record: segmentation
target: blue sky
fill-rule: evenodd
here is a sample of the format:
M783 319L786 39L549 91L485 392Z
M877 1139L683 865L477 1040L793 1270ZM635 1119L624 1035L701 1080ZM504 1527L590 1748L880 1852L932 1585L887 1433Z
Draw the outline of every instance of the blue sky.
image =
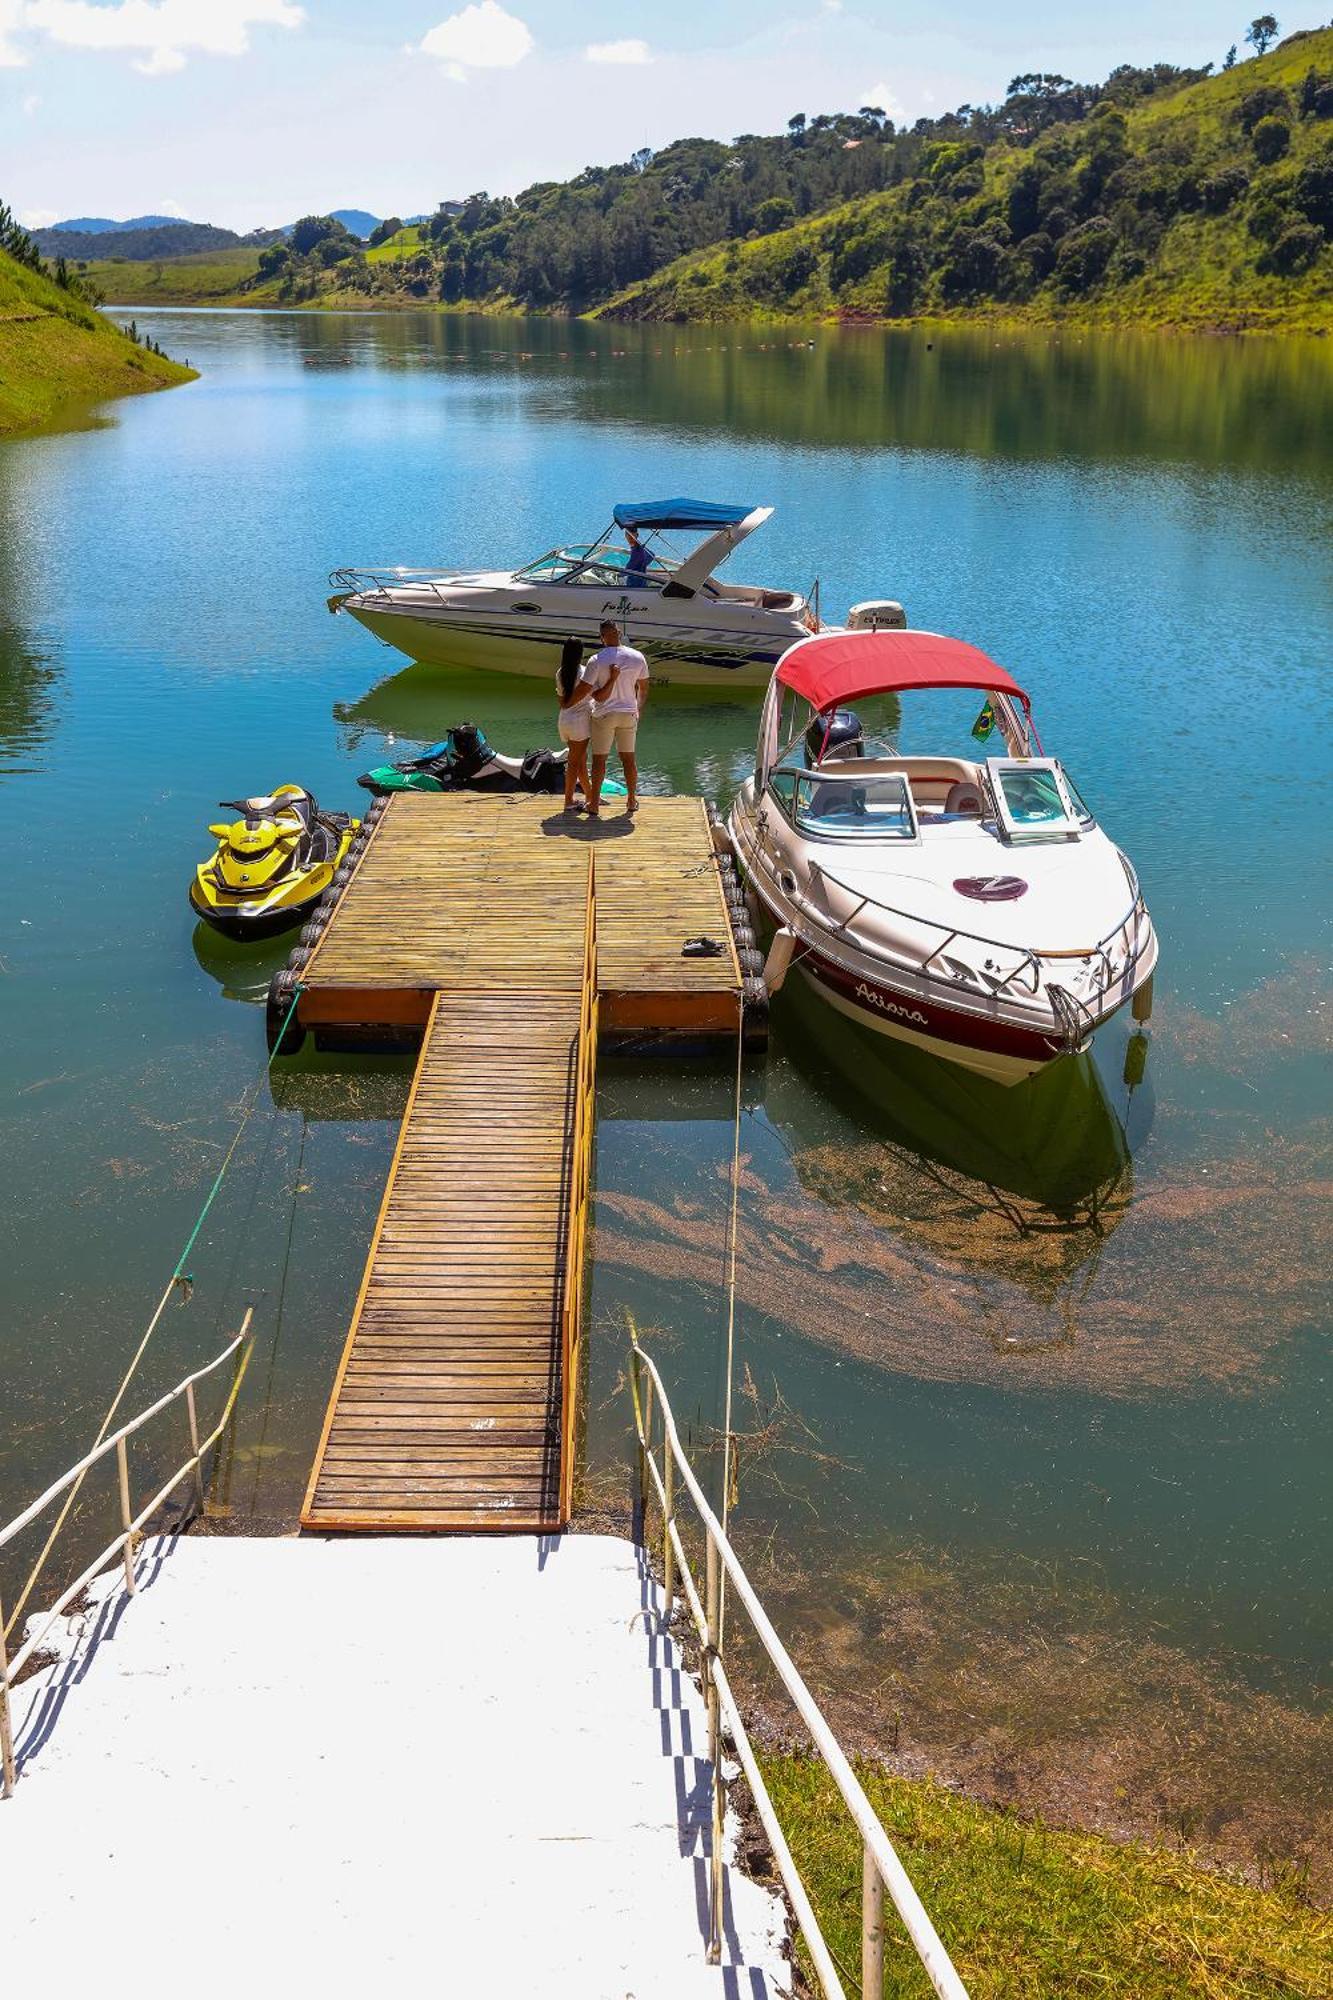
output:
M817 113L876 101L907 119L1001 96L1012 73L1038 67L1092 80L1122 61L1219 62L1250 16L1214 0L1121 0L1113 7L1084 0L963 0L932 10L888 0L678 0L652 9L585 0L577 7L546 0L84 0L0 0L0 195L33 225L70 214L174 212L243 229L341 205L407 214L482 187L505 193L685 135L778 130L795 110ZM1311 22L1281 17L1284 30Z

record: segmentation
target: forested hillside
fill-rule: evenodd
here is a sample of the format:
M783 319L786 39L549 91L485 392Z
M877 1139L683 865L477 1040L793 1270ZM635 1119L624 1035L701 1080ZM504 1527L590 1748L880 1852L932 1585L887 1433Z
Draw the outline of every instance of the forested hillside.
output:
M0 202L0 435L45 423L67 407L85 407L102 398L168 386L189 380L193 372L166 357L155 347L127 335L96 311L63 261L47 272L33 243Z
M1008 102L1030 101L1025 127L984 143L973 124L920 138L909 172L891 188L764 236L748 236L685 258L617 296L604 310L617 317L700 319L768 314L870 318L997 313L1184 324L1328 327L1333 321L1333 29L1291 38L1269 55L1192 83L1178 78L1148 89L1119 72L1090 105L1051 95L1051 78L1018 78Z
M880 107L792 117L782 135L688 140L506 198L477 193L411 226L389 217L363 245L333 217L307 216L266 248L161 262L117 285L108 265L94 265L95 279L120 299L216 299L232 268L237 302L607 313L621 317L701 319L763 315L898 318L937 314L1058 316L1188 324L1325 327L1333 314L1333 28L1292 35L1277 47L1219 70L1121 66L1099 85L1039 72L1014 77L1001 105L969 106L898 130ZM1276 26L1260 16L1254 43L1264 49Z

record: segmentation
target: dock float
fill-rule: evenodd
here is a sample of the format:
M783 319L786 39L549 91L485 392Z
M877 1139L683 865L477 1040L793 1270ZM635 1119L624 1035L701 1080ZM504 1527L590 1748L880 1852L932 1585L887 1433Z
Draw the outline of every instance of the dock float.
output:
M754 998L753 946L726 858L717 852L705 805L697 798L644 799L637 817L568 822L543 797L400 793L388 800L270 996L269 1023L284 1053L313 1033L318 1047L419 1047L417 1067L306 1494L301 1525L310 1530L554 1531L571 1516L577 1448L585 1248L598 1045L725 1044L747 1034L746 987ZM709 938L711 953L682 955L687 940Z

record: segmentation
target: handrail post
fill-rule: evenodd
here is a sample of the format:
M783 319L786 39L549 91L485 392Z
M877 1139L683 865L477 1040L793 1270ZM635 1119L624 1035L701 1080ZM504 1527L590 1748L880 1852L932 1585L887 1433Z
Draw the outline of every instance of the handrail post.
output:
M877 1864L868 1844L863 1843L862 1922L862 2000L882 2000L885 1963L884 1938L884 1884Z
M133 1516L130 1500L126 1439L122 1437L117 1440L116 1449L122 1520L125 1536L123 1548L125 1579L127 1594L135 1594L133 1534Z
M194 1463L194 1481L199 1512L203 1514L205 1507L205 1498L202 1474L197 1416L193 1381L186 1384L186 1399L190 1437Z
M651 1433L654 1389L653 1379L649 1376L644 1387L642 1445L640 1455L640 1501L641 1515L644 1525L644 1538L647 1539L647 1523L650 1495L648 1463L652 1448L652 1437Z
M674 1501L675 1469L674 1457L668 1438L664 1444L664 1479L665 1499L663 1533L663 1587L666 1622L670 1623L675 1589L675 1556L672 1538L675 1509Z
M703 1672L711 1769L712 1822L710 1868L710 1932L707 1959L710 1964L719 1964L721 1956L723 1907L723 1837L724 1799L721 1766L720 1700L712 1663L719 1639L720 1581L720 1556L711 1528L705 1523L706 1549L706 1642L703 1655Z
M7 1798L12 1796L16 1782L16 1768L14 1752L3 1601L0 1601L0 1796Z

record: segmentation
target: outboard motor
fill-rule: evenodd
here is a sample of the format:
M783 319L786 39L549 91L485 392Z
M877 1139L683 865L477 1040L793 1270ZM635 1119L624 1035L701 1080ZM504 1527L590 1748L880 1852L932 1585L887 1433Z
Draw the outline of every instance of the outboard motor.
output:
M864 757L863 729L859 718L853 711L838 709L830 716L817 716L805 734L806 764L812 768L823 762Z
M456 782L465 784L493 759L493 753L482 729L470 722L454 726L448 733Z
M851 631L876 630L899 630L907 628L907 619L902 604L895 600L867 600L852 606L848 614L847 629Z

